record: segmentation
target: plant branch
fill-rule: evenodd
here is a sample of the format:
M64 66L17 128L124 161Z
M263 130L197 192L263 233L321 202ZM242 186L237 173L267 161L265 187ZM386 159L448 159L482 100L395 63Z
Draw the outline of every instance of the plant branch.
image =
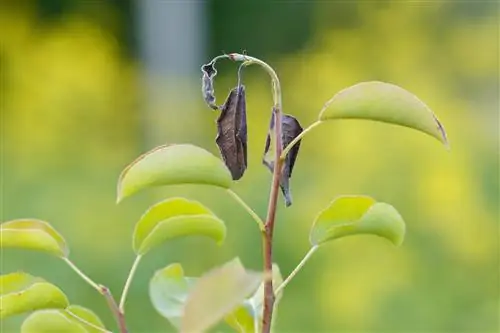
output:
M286 156L293 146L298 143L298 141L302 139L305 135L313 129L321 124L322 122L318 120L319 121L317 121L313 123L304 130L287 145L281 154L280 159L283 160L287 157Z
M318 248L318 246L312 246L307 253L300 262L295 268L282 283L282 284L277 287L275 291L276 296L277 295L281 292L300 270L311 257Z
M263 250L264 272L272 274L272 264L273 260L272 256L273 236L281 174L283 169L283 160L280 158L283 150L282 141L282 103L281 88L279 79L274 69L262 60L249 56L236 53L232 53L227 55L231 60L243 62L245 66L256 64L261 66L268 73L272 80L274 106L272 111L275 122L275 160L273 172L273 176L269 200L267 216L264 231L262 232L263 242ZM262 318L262 333L269 333L271 329L272 318L275 300L272 279L268 279L264 284L264 302Z
M117 322L119 327L120 333L128 333L126 326L124 315L120 310L116 303L108 288L104 286L100 285L96 283L78 268L69 258L63 257L62 259L85 281L95 289L102 295L104 296Z
M119 329L120 333L128 333L128 331L126 325L125 318L123 312L121 312L117 304L110 291L107 287L101 285L100 288L100 293L104 296L108 303L108 305L116 319Z
M252 208L248 206L244 200L236 193L230 189L226 190L230 195L232 197L249 213L256 222L258 224L259 228L262 232L265 232L265 225L261 218L260 218Z
M135 259L131 268L125 284L124 287L121 297L119 305L119 309L123 314L125 313L124 308L127 295L132 281L135 274L137 268L142 257L141 255L137 255Z

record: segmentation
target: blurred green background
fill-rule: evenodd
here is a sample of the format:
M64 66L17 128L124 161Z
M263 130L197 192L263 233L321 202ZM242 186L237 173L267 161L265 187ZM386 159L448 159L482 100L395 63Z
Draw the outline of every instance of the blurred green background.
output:
M155 250L144 259L132 286L126 313L131 332L168 332L173 328L153 310L148 297L148 282L154 271L172 262L181 262L189 275L197 275L238 255L248 268L261 268L260 236L252 219L221 190L208 187L187 186L150 190L115 205L115 185L120 171L139 154L166 142L191 142L218 154L215 140L217 115L204 105L200 90L200 66L219 53L244 51L268 61L281 76L285 112L296 115L305 127L315 120L324 102L340 89L361 81L380 80L397 84L416 94L434 110L447 129L452 148L449 153L434 139L415 131L378 123L350 120L333 122L314 131L303 141L292 181L294 204L287 209L279 205L274 258L286 276L308 250L308 231L315 214L339 194L367 194L397 207L407 222L407 238L401 249L373 236L345 238L320 250L285 291L277 322L277 332L499 332L499 10L497 1L158 1L2 1L0 6L1 150L1 220L33 216L51 222L69 241L72 259L95 280L108 286L118 296L134 256L130 245L134 224L148 206L168 196L185 196L202 201L228 223L228 239L221 248L204 239L180 239ZM260 164L272 103L269 78L254 66L245 71L249 120L249 170L234 188L262 217L266 213L270 173ZM110 328L115 327L104 300L59 260L42 254L10 250L2 254L1 273L24 270L59 284L73 302L96 310ZM236 82L236 65L222 62L215 85L219 104ZM4 332L17 332L22 316L2 322Z

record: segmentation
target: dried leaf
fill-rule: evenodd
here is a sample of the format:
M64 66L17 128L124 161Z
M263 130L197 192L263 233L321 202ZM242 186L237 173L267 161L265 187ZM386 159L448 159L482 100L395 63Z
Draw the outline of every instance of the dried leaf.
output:
M241 85L232 89L225 103L221 108L221 113L217 121L218 129L218 134L216 138L216 142L225 163L231 173L233 180L237 180L242 177L247 167L247 132L246 111L245 88Z
M289 180L291 178L294 165L297 158L300 146L301 140L299 140L288 153L285 159L284 167L280 181L280 187L283 193L285 200L285 204L288 208L292 203L292 197L290 189ZM303 129L297 119L293 116L284 114L282 117L282 145L284 149L296 137L303 131ZM276 110L273 109L269 130L266 141L263 162L273 173L275 158L275 149L274 145L271 145L272 139L275 135L275 116Z
M219 108L216 104L216 100L215 95L213 79L216 76L217 72L214 66L213 62L203 65L201 69L203 73L202 80L202 91L204 99L208 106L217 111Z

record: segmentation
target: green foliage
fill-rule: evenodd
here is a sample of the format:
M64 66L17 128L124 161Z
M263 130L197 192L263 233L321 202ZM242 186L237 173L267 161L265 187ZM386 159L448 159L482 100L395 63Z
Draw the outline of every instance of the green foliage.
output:
M336 119L363 119L372 120L399 125L421 131L430 135L448 146L448 144L444 128L428 106L421 101L416 96L396 85L382 82L362 82L338 92L333 98L328 101L319 116L319 121L324 121Z
M186 277L182 267L179 263L174 263L156 272L150 282L149 287L149 295L155 309L174 326L179 329L181 324L181 320L184 313L184 307L187 297L198 278Z
M367 196L343 196L337 198L324 210L317 216L312 227L310 235L310 241L313 246L317 246L342 237L363 234L368 234L380 236L390 241L397 246L401 245L404 239L405 231L405 224L402 218L396 210L392 206L385 203L379 203Z
M63 237L48 223L44 221L33 219L19 219L5 222L0 225L0 248L17 248L40 251L46 252L59 257L65 257L69 254L69 250Z
M242 302L257 288L263 279L263 274L246 270L238 259L234 259L220 267L214 269L200 278L193 287L186 301L184 313L181 323L181 332L198 332L206 330L223 318Z
M149 208L136 225L134 232L134 238L133 245L135 252L139 255L143 255L153 247L167 240L177 237L193 235L202 235L211 238L219 244L223 242L226 235L226 228L223 221L218 218L208 209L198 202L192 201L182 198L172 198L159 203Z
M105 328L100 319L90 310L80 306L72 305L64 310L41 310L35 312L26 318L21 327L21 333L50 333L57 332L80 333L95 333L108 332Z
M185 184L200 184L211 185L229 189L232 183L232 178L230 173L221 160L202 148L187 144L172 145L160 146L142 155L129 165L121 174L118 181L117 198L117 202L145 188L153 186Z
M40 309L64 309L69 305L68 300L64 293L57 287L52 284L47 282L42 279L23 273L20 272L16 273L12 273L0 276L0 319Z
M409 92L392 84L377 82L364 82L343 90L334 96L320 112L319 119L304 130L296 118L281 113L281 89L278 77L270 66L258 59L249 56L232 53L221 55L202 67L204 78L210 81L204 98L213 109L213 82L216 60L224 58L242 62L244 66L257 63L271 75L274 101L272 118L264 152L273 151L269 145L274 144L275 154L272 160L264 159L263 163L273 172L273 176L268 215L265 225L254 211L234 192L229 193L258 222L262 234L264 253L264 273L246 270L238 258L213 269L199 278L185 277L181 264L172 264L156 272L150 282L149 295L156 310L181 332L199 332L208 330L222 320L239 333L259 332L269 333L275 321L277 309L285 287L321 245L345 236L368 234L383 237L397 246L402 244L405 233L405 223L394 207L365 196L340 196L316 217L310 232L311 249L284 281L277 264L272 264L272 244L279 186L287 198L286 205L290 207L289 182L302 137L327 120L346 118L366 119L400 125L427 133L447 145L446 134L442 125L426 105ZM115 301L108 288L94 282L69 260L65 241L48 223L36 220L14 220L2 224L2 247L15 247L45 251L60 257L88 283L105 297L114 315L121 333L127 333L124 307L129 288L142 255L165 241L184 236L206 236L220 245L226 238L226 225L215 214L199 202L180 198L171 198L151 206L142 216L136 225L133 236L133 249L137 255L124 286L119 306ZM230 134L230 140L218 141L224 162L204 149L190 144L163 145L145 153L125 168L118 179L117 202L144 189L156 186L189 184L210 185L229 190L234 180L242 178L247 165L247 138L246 117L237 121L233 119L219 127L219 134ZM43 332L58 331L95 333L105 331L99 318L92 311L76 306L68 307L68 299L56 286L26 275L17 273L2 277L1 317L38 310L26 319L21 332ZM240 98L237 103L239 111L246 111L246 98ZM234 131L239 132L235 142Z

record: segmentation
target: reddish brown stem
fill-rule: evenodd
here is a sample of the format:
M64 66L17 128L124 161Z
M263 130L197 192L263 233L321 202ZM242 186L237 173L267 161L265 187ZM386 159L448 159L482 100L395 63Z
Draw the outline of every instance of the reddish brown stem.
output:
M101 294L105 297L112 312L117 322L119 328L119 332L122 333L128 333L128 331L126 325L125 318L123 313L119 308L109 289L109 288L106 287L101 285L100 288Z
M263 236L263 245L264 267L265 272L270 272L272 277L272 267L273 259L272 255L273 243L273 235L276 213L279 190L280 181L282 170L282 161L280 157L283 150L282 143L282 126L281 122L282 114L280 106L275 106L273 110L275 122L275 158L272 183L270 194L267 217L265 227L265 232ZM264 304L263 309L262 332L265 333L270 333L275 299L272 280L270 279L265 282L264 289Z

